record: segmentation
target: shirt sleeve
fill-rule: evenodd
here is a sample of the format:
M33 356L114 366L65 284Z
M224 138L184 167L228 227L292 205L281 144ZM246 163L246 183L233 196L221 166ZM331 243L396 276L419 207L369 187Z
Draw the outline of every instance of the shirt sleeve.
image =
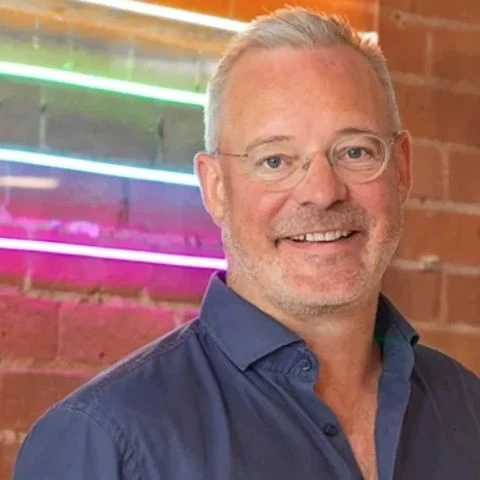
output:
M108 432L97 420L81 410L64 407L57 407L49 412L35 424L27 436L22 446L16 463L13 480L137 480L141 477L133 471L130 464L124 463L125 453L112 432Z

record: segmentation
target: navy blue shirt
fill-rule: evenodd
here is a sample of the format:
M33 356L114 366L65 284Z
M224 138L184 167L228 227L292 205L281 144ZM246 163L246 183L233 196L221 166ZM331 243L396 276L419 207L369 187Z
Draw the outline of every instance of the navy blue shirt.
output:
M321 480L360 480L362 476L346 437L335 415L314 393L314 385L321 368L313 354L296 335L230 290L219 276L213 276L198 319L147 346L98 376L47 412L29 432L18 457L14 480ZM480 478L480 380L452 359L417 343L418 337L413 329L384 297L380 297L375 337L382 347L384 364L380 383L375 435L380 480L472 480Z

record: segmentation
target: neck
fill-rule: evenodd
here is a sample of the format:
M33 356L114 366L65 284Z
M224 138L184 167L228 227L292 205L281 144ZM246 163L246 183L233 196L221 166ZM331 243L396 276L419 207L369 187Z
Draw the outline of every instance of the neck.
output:
M243 282L236 281L235 275L227 274L227 284L240 295L287 327L301 338L316 357L320 364L320 373L317 385L317 391L325 393L333 388L351 396L375 384L381 370L381 360L380 349L373 341L379 294L379 289L372 288L364 298L351 304L332 307L319 307L309 310L292 310L265 298L256 291L242 288Z
M373 341L378 298L378 292L360 305L331 309L314 318L300 320L278 319L303 339L308 347L315 355L319 361L321 374L316 388L321 391L327 391L333 384L337 388L344 388L350 391L361 390L372 382L372 377L376 378L381 362L380 349Z

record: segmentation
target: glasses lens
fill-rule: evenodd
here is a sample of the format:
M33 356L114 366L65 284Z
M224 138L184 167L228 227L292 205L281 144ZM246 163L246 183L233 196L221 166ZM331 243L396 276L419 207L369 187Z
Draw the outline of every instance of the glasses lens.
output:
M282 190L288 188L294 181L298 173L303 171L301 156L291 145L282 143L272 143L261 146L250 152L245 160L250 174L253 178L263 183L267 189L274 191Z
M383 139L374 135L367 135L363 134L343 138L336 142L332 148L331 155L331 159L334 166L340 175L346 180L356 182L366 182L372 179L381 172L387 158L388 151L387 145Z
M295 187L304 177L311 162L306 160L300 151L294 146L288 143L280 142L272 142L257 147L246 155L242 160L250 177L262 183L268 191L280 191ZM382 138L375 135L365 134L359 134L340 138L331 148L329 157L332 165L339 176L346 182L361 183L370 181L383 172L389 154L388 145Z

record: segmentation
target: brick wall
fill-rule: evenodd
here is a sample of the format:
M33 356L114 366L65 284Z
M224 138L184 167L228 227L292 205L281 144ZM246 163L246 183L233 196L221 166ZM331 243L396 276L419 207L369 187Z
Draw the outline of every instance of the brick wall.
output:
M452 354L478 373L480 369L480 132L478 120L480 112L480 2L476 0L463 0L456 2L437 0L380 0L379 28L380 38L391 68L405 125L414 135L414 186L406 217L406 232L393 267L385 278L385 289L420 330L424 341Z
M479 167L480 135L475 116L480 110L479 44L480 3L464 0L454 13L444 6L452 3L435 0L381 0L379 20L374 0L338 2L359 28L371 28L379 21L381 38L392 68L406 125L415 135L415 186L407 217L407 234L394 265L385 279L385 289L420 329L426 340L452 353L480 373L480 291L480 224ZM0 253L0 480L9 480L12 463L27 429L42 411L94 374L126 353L175 327L194 315L210 272L179 268L129 264L100 260L87 260L19 253ZM88 218L121 232L120 241L150 242L169 217L176 230L196 234L205 228L207 240L212 238L210 226L193 213L183 219L180 206L187 201L191 212L198 212L198 198L187 200L184 193L164 195L154 186L116 184L98 185L102 192L114 188L116 196L102 194L73 206L75 212L88 205ZM54 198L35 207L41 217L65 212L64 221L71 217L70 204ZM25 215L26 197L10 199L18 216ZM208 4L229 5L229 14L235 13L235 6L255 3L229 1ZM139 197L125 208L125 191L138 191ZM154 239L176 249L179 237ZM215 252L216 245L203 245L201 251ZM29 235L29 229L23 228L11 234ZM199 251L195 235L191 252ZM242 19L256 12L238 12ZM179 0L174 5L186 7L188 2ZM322 5L322 1L311 0L309 5ZM271 2L266 7L275 7L280 2Z
M96 277L97 287L90 289L68 287L68 274L63 286L56 278L38 288L29 285L26 279L11 275L12 285L2 285L0 292L0 480L10 480L10 469L26 430L43 411L100 370L131 351L176 327L195 315L201 294L211 272L170 267L150 267L150 278L156 277L165 299L155 298L144 292L127 291L133 296L122 296L103 293ZM100 283L107 286L118 281L111 281L111 275L131 275L130 265L90 260L92 269L110 273L110 277L104 276ZM62 261L59 267L65 271L81 271L82 259L68 259L68 265ZM15 261L20 260L23 254L17 254ZM20 284L18 288L13 285L17 279ZM146 276L136 279L143 282Z

